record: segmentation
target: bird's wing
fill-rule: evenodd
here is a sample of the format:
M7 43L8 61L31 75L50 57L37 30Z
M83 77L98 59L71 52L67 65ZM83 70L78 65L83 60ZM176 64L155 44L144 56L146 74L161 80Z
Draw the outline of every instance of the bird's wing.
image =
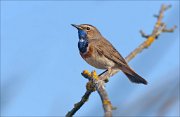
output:
M122 70L129 79L131 81L136 83L140 83L147 84L147 81L140 76L129 67L125 60L119 53L112 45L111 43L104 39L101 39L100 42L99 40L97 44L96 42L94 47L98 50L97 51L100 55L104 55L107 58L118 64L120 69Z
M99 40L96 44L95 42L95 48L96 48L98 53L105 56L106 57L111 60L118 64L118 65L123 66L127 66L127 64L125 60L120 54L113 46L109 41L105 39L103 39Z

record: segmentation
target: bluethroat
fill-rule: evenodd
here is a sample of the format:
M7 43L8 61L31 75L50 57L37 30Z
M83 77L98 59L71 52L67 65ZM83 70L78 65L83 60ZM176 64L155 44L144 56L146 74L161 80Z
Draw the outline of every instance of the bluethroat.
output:
M147 84L147 81L144 79L133 70L131 69L125 60L120 54L113 46L110 42L103 37L97 28L93 26L88 24L84 24L78 25L72 24L73 27L77 28L78 32L79 39L78 46L81 57L89 64L99 69L107 69L110 74L111 74L112 70L121 70L128 78L131 82L136 83L140 83Z

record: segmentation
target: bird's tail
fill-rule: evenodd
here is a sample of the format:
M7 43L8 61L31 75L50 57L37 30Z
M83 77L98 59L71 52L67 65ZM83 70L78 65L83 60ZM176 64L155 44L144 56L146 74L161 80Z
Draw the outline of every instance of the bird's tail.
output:
M147 81L143 78L140 76L129 67L128 66L128 70L124 70L126 71L122 70L126 76L127 76L130 81L134 83L139 83L137 84L141 83L147 85Z

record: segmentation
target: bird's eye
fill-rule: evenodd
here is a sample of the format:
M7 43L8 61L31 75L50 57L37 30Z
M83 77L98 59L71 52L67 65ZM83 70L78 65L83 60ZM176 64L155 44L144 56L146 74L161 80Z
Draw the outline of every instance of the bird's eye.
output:
M87 27L87 30L90 30L90 27Z

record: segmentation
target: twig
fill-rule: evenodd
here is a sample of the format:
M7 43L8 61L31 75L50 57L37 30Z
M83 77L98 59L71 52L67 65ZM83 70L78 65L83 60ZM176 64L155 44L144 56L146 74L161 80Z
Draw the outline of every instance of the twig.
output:
M66 116L69 117L70 117L76 113L81 107L88 99L90 95L92 92L93 91L87 90L83 96L80 102L79 102L75 104L74 103L74 108L69 112L68 112Z
M154 27L154 29L151 34L151 35L146 36L144 32L143 34L143 31L140 32L142 36L142 37L146 37L148 39L145 41L141 44L140 44L138 48L137 48L132 52L125 58L128 63L131 59L132 59L145 48L147 48L153 43L155 39L157 39L159 35L163 32L173 32L175 30L176 26L174 26L174 27L170 29L166 29L166 27L165 23L162 22L162 19L164 15L164 11L166 11L169 7L170 9L171 5L165 6L166 5L162 5L158 16L157 19L157 21Z
M141 36L145 38L148 38L150 36L146 34L141 30L140 30Z
M84 103L86 102L90 95L93 91L97 90L97 91L101 98L105 114L104 115L104 116L109 117L113 116L112 115L112 110L113 108L111 103L108 97L108 95L105 89L104 82L106 79L107 81L110 76L108 75L107 74L107 70L103 72L97 76L96 72L94 71L90 73L89 72L85 70L86 71L83 71L82 75L89 80L89 81L86 86L87 90L83 97L82 97L81 101L76 104L75 104L74 108L70 111L68 113L66 116L69 117L73 116L77 110L79 110ZM166 29L166 25L162 21L164 15L164 11L165 11L171 7L170 5L166 6L167 5L162 5L158 15L155 15L155 16L157 19L157 21L151 34L149 35L145 34L142 30L140 32L142 37L146 38L146 40L141 44L124 59L128 62L131 60L139 53L144 49L149 47L154 41L156 39L157 39L160 34L164 32L172 32L175 30L176 26L170 29ZM115 74L119 71L111 71L113 72L111 76Z

